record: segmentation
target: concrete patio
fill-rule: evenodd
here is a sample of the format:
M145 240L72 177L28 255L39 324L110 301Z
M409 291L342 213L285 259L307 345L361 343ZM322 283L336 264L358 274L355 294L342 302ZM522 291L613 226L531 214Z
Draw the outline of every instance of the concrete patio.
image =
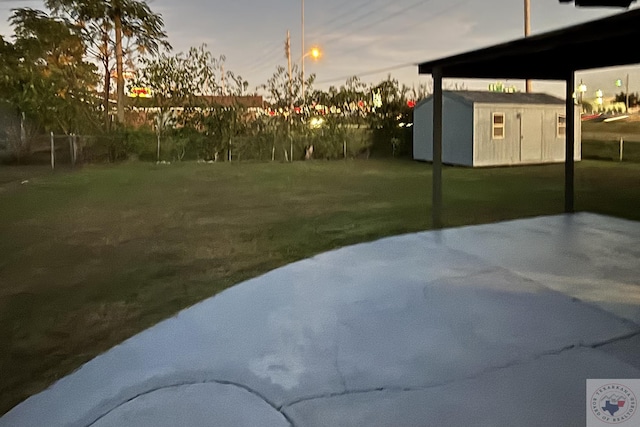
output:
M585 213L538 218L404 235L335 250L284 267L245 282L200 303L118 345L45 390L20 404L0 419L0 426L396 426L586 426L586 378L640 378L640 223Z

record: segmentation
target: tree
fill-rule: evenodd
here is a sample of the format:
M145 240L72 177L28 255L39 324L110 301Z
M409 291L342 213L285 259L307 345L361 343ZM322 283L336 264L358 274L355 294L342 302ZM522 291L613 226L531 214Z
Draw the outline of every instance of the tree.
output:
M215 58L205 44L198 47L192 47L186 54L180 53L174 55L162 54L155 58L143 59L137 84L151 89L154 106L159 108L159 115L164 117L172 108L179 107L182 111L178 119L182 127L196 128L206 133L199 153L206 158L215 159L217 153L230 146L232 138L239 133L243 126L242 114L244 109L239 105L217 105L214 96L242 96L249 83L231 71L224 71L224 55ZM164 134L164 129L158 128L165 121L156 121L158 135Z
M117 118L120 123L124 123L124 59L127 53L132 53L134 48L140 53L158 53L161 46L168 50L172 48L167 41L167 35L163 28L164 24L162 16L152 12L146 1L128 0L45 0L45 5L59 15L67 17L82 30L83 37L86 43L91 46L91 53L104 67L103 105L105 112L105 126L108 127L109 96L111 72L110 61L115 51L117 90ZM122 40L132 41L132 47L128 50Z
M85 50L81 38L66 22L52 18L42 11L28 8L14 10L10 20L15 32L15 42L11 44L3 40L0 44L1 56L0 66L3 72L2 91L5 101L15 109L20 119L20 141L23 148L28 147L25 127L27 120L46 130L60 130L67 134L84 129L94 122L93 90L96 83L95 66L83 60Z
M629 95L629 107L634 107L638 105L639 97L638 93L634 93L630 92ZM616 94L615 97L615 102L627 103L626 102L626 96L625 92L621 92L620 94Z

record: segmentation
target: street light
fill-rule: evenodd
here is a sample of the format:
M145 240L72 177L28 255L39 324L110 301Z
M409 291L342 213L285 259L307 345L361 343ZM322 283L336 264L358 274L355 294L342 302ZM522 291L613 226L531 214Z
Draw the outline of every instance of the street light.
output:
M587 90L587 86L581 80L580 84L578 88L579 94L579 103L582 104L583 102L583 98L584 94Z
M316 47L314 47L306 54L303 56L311 56L315 59L318 59L320 55L321 54L319 49Z
M321 55L321 50L317 47L313 47L312 49L305 53L301 57L301 65L302 88L302 99L303 105L306 101L305 91L304 68L304 59L307 57L312 57L316 61Z

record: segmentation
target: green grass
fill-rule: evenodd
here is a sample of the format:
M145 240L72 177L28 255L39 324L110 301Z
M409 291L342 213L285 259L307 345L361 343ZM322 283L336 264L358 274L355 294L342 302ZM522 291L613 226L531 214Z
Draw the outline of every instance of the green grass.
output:
M623 162L640 162L640 121L616 121L608 123L602 122L591 122L587 121L582 123L582 156L584 159L607 160L619 161L620 157L620 139L624 139L623 158Z
M590 140L582 139L582 157L586 159L616 161L620 161L620 144L619 140ZM623 162L640 162L640 142L628 141L623 141Z
M430 216L431 166L408 161L371 161L300 162L292 164L244 163L205 165L200 164L91 166L75 171L51 172L43 168L0 168L0 406L0 414L119 342L189 306L243 280L323 251L384 236L427 229ZM526 167L485 169L445 168L444 179L444 214L447 227L561 212L563 204L563 165ZM640 220L640 164L584 161L576 165L577 208Z
M607 122L592 122L590 121L582 122L582 136L583 140L617 141L622 137L626 141L632 141L640 144L640 121L622 121Z

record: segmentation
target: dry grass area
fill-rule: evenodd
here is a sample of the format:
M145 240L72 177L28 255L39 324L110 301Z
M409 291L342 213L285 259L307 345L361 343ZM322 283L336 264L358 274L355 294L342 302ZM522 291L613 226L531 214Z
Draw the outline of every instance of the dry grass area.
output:
M42 168L0 167L0 345L0 414L119 342L173 314L236 283L291 262L333 248L395 234L429 228L431 172L430 165L406 161L370 161L274 163L192 164L157 165L136 163L113 166L90 166L79 170L52 173ZM562 206L562 165L532 167L481 169L445 168L445 222L450 226L561 212ZM578 208L640 220L640 166L599 162L582 162L577 166Z

